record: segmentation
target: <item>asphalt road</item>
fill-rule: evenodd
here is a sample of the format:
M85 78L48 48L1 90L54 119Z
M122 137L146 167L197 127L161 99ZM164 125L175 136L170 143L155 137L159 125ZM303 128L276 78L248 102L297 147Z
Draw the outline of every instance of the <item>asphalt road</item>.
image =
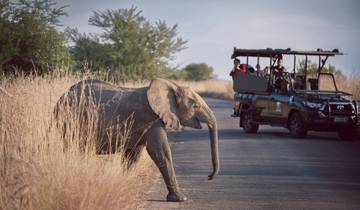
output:
M352 209L360 209L360 141L344 142L338 140L336 133L320 133L310 132L308 138L301 140L291 138L287 130L282 128L276 128L265 126L260 127L258 134L245 134L238 126L238 118L229 117L231 113L230 102L212 99L206 99L209 105L215 113L219 124L220 174L212 181L207 181L207 176L211 171L211 163L209 137L206 129L199 130L187 129L182 132L170 133L170 138L172 142L172 150L175 169L180 187L189 200L182 203L176 203L166 202L166 188L160 175L156 179L155 184L147 195L143 209L218 209L222 210L229 209Z

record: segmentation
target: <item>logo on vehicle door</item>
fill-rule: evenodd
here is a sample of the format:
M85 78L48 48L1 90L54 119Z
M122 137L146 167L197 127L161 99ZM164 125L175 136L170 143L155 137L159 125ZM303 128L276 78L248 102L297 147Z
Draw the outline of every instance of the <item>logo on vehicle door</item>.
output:
M281 112L281 103L280 102L276 102L276 110L274 111L278 112Z
M342 110L346 107L343 105L338 105L337 108L338 110Z

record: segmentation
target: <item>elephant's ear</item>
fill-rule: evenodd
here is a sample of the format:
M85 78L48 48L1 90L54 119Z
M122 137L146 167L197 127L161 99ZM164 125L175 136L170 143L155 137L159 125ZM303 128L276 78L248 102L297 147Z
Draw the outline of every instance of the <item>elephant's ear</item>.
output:
M148 101L150 106L156 115L157 114L164 123L166 127L177 130L181 128L180 122L177 116L176 111L176 107L180 101L179 90L178 92L179 87L175 84L169 81L162 79L154 79L151 83L147 92Z

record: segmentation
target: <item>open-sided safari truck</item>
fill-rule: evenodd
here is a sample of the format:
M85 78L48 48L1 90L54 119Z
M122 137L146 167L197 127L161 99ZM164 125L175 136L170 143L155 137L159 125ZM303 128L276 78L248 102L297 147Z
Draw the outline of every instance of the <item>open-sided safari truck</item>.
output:
M259 60L265 58L269 60L268 66L266 71L258 70L251 73L244 73L237 71L232 75L233 79L233 88L235 92L234 98L235 102L234 113L233 117L240 117L240 126L248 133L257 133L259 125L266 124L274 126L282 126L288 128L293 137L304 138L309 130L320 131L336 131L342 140L352 140L356 135L356 131L360 124L360 104L351 99L351 94L338 90L333 73L323 73L322 70L328 58L337 55L343 55L338 50L326 51L319 49L315 51L294 51L290 49L240 49L234 48L231 58L245 57L247 67L249 61L249 57L256 57L259 65ZM276 64L279 59L288 58L289 56L293 61L293 69L281 72L276 71ZM317 74L309 74L307 65L309 56L315 56L319 60ZM299 56L305 57L305 65L301 72L297 72L296 65L296 61Z

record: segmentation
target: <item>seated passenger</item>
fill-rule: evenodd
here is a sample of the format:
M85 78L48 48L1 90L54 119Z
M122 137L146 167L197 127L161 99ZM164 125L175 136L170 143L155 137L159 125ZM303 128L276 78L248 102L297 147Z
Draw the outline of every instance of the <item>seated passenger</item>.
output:
M283 93L283 94L288 92L288 83L284 78L278 77L275 81L274 85L275 91L275 92L279 93Z
M273 67L274 71L274 75L278 77L279 76L283 76L283 73L287 71L286 70L284 66L283 65L283 57L284 56L281 55L277 56L277 65Z
M234 66L232 70L230 72L230 76L233 76L234 75L236 71L240 71L242 73L247 73L248 69L246 65L247 64L240 64L240 60L238 59L234 59Z
M230 76L234 76L236 72L236 71L240 71L242 73L247 73L248 71L246 64L240 64L240 60L238 59L234 59L234 66L232 70L230 72ZM233 110L233 114L230 116L237 116L238 112L238 108L236 102L236 96L235 93L232 101Z
M240 65L245 65L246 68L247 66L248 73L250 73L252 75L256 75L256 70L250 65L242 64Z
M276 92L282 93L287 92L287 87L286 89L287 83L287 82L284 77L284 74L286 71L285 67L283 65L283 57L282 55L278 55L277 58L277 65L273 67L274 81L274 87Z
M263 70L262 72L263 76L267 76L266 77L270 76L270 69L267 65Z

